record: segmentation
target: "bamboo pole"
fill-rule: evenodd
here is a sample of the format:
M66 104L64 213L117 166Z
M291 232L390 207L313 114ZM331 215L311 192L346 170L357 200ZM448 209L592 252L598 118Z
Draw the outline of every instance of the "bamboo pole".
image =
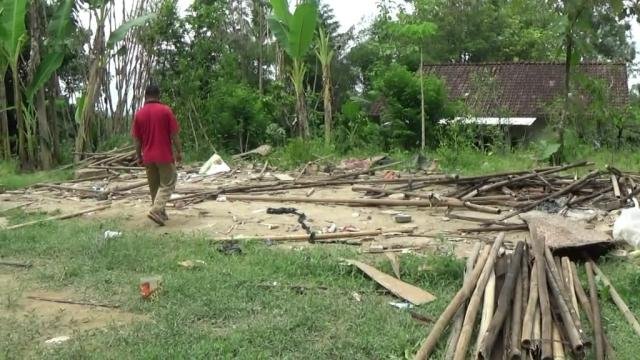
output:
M549 284L557 304L560 309L565 329L568 333L568 339L572 345L574 353L581 353L584 345L591 346L590 342L585 337L579 321L579 316L571 305L571 303L562 286L562 277L555 261L549 247L545 247L545 254L547 261L547 274L549 278Z
M499 214L503 211L501 209L484 205L480 205L472 203L468 201L465 201L464 204L465 207L471 210L487 213L494 214Z
M480 301L491 273L493 271L498 252L504 240L505 233L500 233L496 239L492 248L491 253L477 282L466 311L463 326L454 356L454 360L461 360L465 359L480 304Z
M574 279L574 289L578 300L582 308L586 315L589 322L593 327L595 322L593 313L591 308L591 304L588 296L584 290L579 279L578 274L577 268L574 262L570 262L570 266L572 271L572 275ZM610 343L603 331L603 340L605 344L607 358L615 359L615 353Z
M491 232L514 231L524 231L528 230L528 225L524 224L511 224L503 226L482 227L468 228L464 228L458 229L458 231L467 233L472 232Z
M533 209L541 203L545 201L553 199L571 192L582 187L588 182L599 174L599 170L594 170L580 179L553 193L539 200L537 200L528 205L517 210L509 213L503 216L499 220L503 221L507 219L522 213L529 211ZM552 333L550 328L547 334Z
M475 345L476 353L480 350L482 335L486 332L493 317L494 312L495 308L496 292L496 282L495 269L491 273L484 292L480 324L478 332L477 340Z
M573 164L554 168L545 170L541 172L535 170L531 173L513 178L510 178L505 180L490 184L488 184L478 189L478 193L486 192L497 188L501 188L510 184L515 183L533 178L542 175L547 175L567 170L572 168L585 166L589 164L586 162L579 162Z
M240 195L230 194L225 196L228 201L249 201L272 202L286 202L303 203L336 204L366 206L408 206L427 207L432 206L432 202L424 200L401 200L379 199L350 199L328 198L285 197L264 196L254 195Z
M474 217L465 215L461 215L449 212L445 216L450 219L462 220L472 222L476 222L485 224L490 225L495 225L502 226L513 225L513 223L502 222L500 221L495 221L491 219L484 218L478 217Z
M522 285L523 289L522 298L522 317L524 320L524 317L528 303L530 282L530 261L531 263L530 256L530 251L529 244L525 242L525 248L523 256L523 261L521 273L523 277Z
M374 172L378 170L386 169L403 163L403 161L398 161L396 162L395 162L363 170L347 173L335 176L333 176L327 179L327 180L332 181L338 180L350 177L362 175Z
M594 333L596 358L598 360L605 360L604 353L605 353L603 331L600 309L598 300L598 296L592 264L588 261L585 265L589 286L590 302L594 320L593 329Z
M424 360L429 358L435 347L442 333L446 328L461 305L468 299L476 285L486 264L487 260L493 252L494 247L485 246L477 261L473 271L465 281L461 289L456 294L433 326L430 332L421 345L414 357L414 360ZM496 243L501 242L504 234L496 239ZM497 255L497 250L494 251Z
M572 275L572 270L570 265L570 261L568 257L562 257L561 261L562 263L562 268L565 282L568 293L570 300L575 312L578 317L579 321L579 308L576 294L575 289L574 279Z
M589 262L597 274L603 282L609 289L610 294L612 299L622 313L625 318L630 325L636 333L636 334L640 336L640 325L635 317L622 298L614 287L610 281L606 276L592 260L589 260ZM594 321L595 319L595 313L594 315Z
M538 302L535 308L533 326L532 336L532 340L530 348L530 352L538 354L541 350L542 346L542 316L540 307Z
M553 322L553 331L552 335L553 345L553 359L556 360L564 360L565 358L564 350L562 340L559 329L557 323Z
M549 295L548 291L544 250L545 244L544 238L538 237L535 228L531 226L530 230L532 245L534 252L535 260L538 265L536 271L537 269L539 299L539 303L541 315L541 360L551 360L553 356L552 343L551 345L552 327L552 322Z
M570 309L565 301L561 291L562 291L553 273L550 269L551 266L549 261L547 261L547 269L546 273L548 281L549 287L553 296L555 305L558 306L559 314L561 316L564 327L565 333L567 336L572 350L574 354L581 354L584 350L584 345L579 331L576 327L575 322L570 312Z
M621 197L621 193L619 183L616 175L612 174L611 177L611 181L613 188L614 195L616 198L620 198Z
M29 222L6 227L5 230L12 230L21 228L29 226L43 223L58 220L62 220L77 217L88 213L100 211L106 209L110 207L110 205L101 206L69 214L50 217L45 219L37 220Z
M538 289L537 262L534 262L531 272L529 295L522 325L521 346L527 349L532 349L532 345L533 333L534 327L533 325L538 304L538 296L539 294Z
M454 316L453 323L449 338L448 340L444 358L447 360L453 359L455 348L461 332L464 319L464 315L466 310L466 301L458 310ZM473 270L475 262L477 259L482 247L482 242L476 242L471 254L467 260L465 272L465 282Z
M524 279L524 273L528 271L528 267L526 267L526 261L524 252L521 259L520 270L516 283L515 295L514 298L511 315L511 323L509 336L510 340L509 342L510 346L507 358L513 360L522 358L520 341L522 333L523 287Z
M316 234L314 238L316 240L323 240L362 237L369 236L378 236L387 233L394 233L409 234L413 232L414 228L400 228L398 229L381 229L369 231L350 232L338 233ZM261 235L237 237L227 237L214 239L218 242L238 240L263 240L280 241L284 242L289 241L305 241L309 240L310 236L309 234L301 234L299 235Z
M512 257L505 280L499 295L497 309L489 325L488 329L484 334L478 354L478 359L489 359L491 355L496 339L508 315L511 311L514 290L516 285L516 280L521 268L521 262L524 246L524 242L518 242Z

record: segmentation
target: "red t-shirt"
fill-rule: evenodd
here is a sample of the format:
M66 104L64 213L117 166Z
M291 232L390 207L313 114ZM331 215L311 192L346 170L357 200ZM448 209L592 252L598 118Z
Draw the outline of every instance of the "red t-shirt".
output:
M142 155L144 164L155 163L170 163L174 162L171 137L179 131L179 126L175 117L171 109L167 106L159 102L147 102L135 115L132 130L132 135L140 141L142 145Z

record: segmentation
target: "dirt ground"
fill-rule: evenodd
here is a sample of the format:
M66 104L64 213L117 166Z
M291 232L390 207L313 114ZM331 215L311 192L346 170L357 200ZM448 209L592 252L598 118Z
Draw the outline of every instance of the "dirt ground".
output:
M414 236L381 236L363 241L362 246L364 252L373 245L388 247L424 247L453 246L457 255L466 256L472 242L479 237L490 239L492 234L474 235L459 234L458 229L468 227L476 227L478 223L449 219L444 216L444 208L388 207L358 207L304 203L224 202L211 200L179 208L170 203L167 211L170 218L165 227L159 227L145 217L151 202L145 187L113 196L110 208L96 213L85 214L83 218L104 219L116 219L118 224L114 231L144 231L160 233L179 233L206 235L212 238L243 237L265 237L281 235L305 234L294 215L269 215L265 210L270 207L293 207L306 214L314 231L325 231L334 223L338 232L345 227L353 231L389 230L415 227ZM23 211L67 214L97 206L97 200L89 198L83 199L73 193L49 189L28 189L11 193L0 194L0 211L25 204ZM256 173L250 170L238 170L232 174L214 178L192 178L182 173L175 192L185 192L213 190L218 186L245 182ZM351 191L351 185L317 188L309 198L342 198L349 199L364 198L363 193ZM109 186L121 186L145 179L142 173L137 173L111 182ZM310 189L296 189L265 195L305 197ZM407 224L396 224L393 216L398 213L409 214L413 220ZM89 182L64 185L85 189L103 185L99 182ZM456 214L490 218L495 215L457 210ZM523 239L527 232L510 232L506 240ZM445 191L444 187L436 186L419 191ZM275 179L268 172L262 180L269 181ZM283 246L301 245L305 242L295 242ZM298 174L290 173L293 178Z
M135 322L149 320L144 316L104 307L62 303L44 300L45 299L66 301L71 300L77 301L83 298L82 294L78 294L70 291L51 291L35 288L26 288L21 279L20 270L13 272L6 269L0 269L0 302L6 310L1 314L17 320L36 320L39 325L41 341L45 341L60 336L71 336L76 332L103 328L109 326L117 326L129 324Z

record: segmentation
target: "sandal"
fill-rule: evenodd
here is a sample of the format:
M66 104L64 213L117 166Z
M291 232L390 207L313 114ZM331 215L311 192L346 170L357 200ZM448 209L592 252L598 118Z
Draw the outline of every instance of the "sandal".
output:
M153 212L149 212L147 215L148 218L156 223L156 224L160 226L164 226L165 224L165 223L161 215L158 214Z

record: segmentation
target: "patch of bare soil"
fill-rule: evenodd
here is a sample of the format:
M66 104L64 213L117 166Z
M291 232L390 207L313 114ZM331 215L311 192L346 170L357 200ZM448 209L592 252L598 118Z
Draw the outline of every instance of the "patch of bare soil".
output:
M135 322L147 320L146 316L131 313L109 308L86 305L67 304L33 299L28 297L35 297L60 300L79 300L83 297L70 290L55 291L37 290L27 288L22 284L16 274L6 273L0 273L0 298L1 316L18 320L34 319L39 323L44 340L52 337L63 336L70 336L75 332L103 328L110 326L127 325Z

